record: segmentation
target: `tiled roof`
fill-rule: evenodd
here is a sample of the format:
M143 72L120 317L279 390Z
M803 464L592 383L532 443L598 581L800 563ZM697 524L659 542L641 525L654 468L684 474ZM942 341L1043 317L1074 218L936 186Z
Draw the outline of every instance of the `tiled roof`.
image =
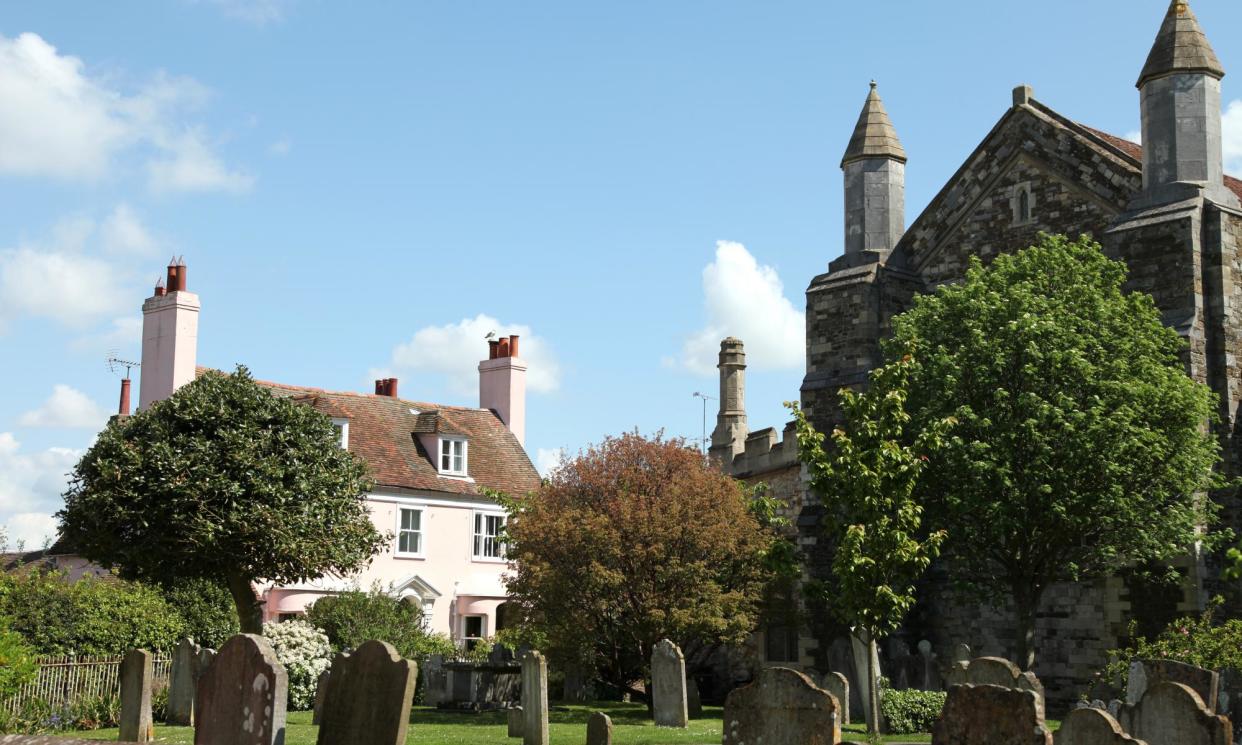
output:
M874 81L842 160L842 167L856 160L875 157L885 157L894 159L904 163L907 157L878 92Z
M1221 79L1225 72L1186 0L1172 0L1165 18L1138 81L1140 87L1149 79L1172 73L1201 72Z
M1094 135L1129 157L1141 166L1143 150L1142 145L1130 141L1084 125L1080 125ZM1225 186L1242 198L1242 180L1225 174L1224 179Z
M460 495L477 495L481 486L515 495L521 495L538 487L539 475L517 439L492 411L403 400L386 396L325 390L258 381L277 395L289 396L330 416L349 419L348 449L365 460L378 487L439 491ZM468 442L467 471L473 481L439 476L432 457L419 443L415 433L445 432L466 437Z

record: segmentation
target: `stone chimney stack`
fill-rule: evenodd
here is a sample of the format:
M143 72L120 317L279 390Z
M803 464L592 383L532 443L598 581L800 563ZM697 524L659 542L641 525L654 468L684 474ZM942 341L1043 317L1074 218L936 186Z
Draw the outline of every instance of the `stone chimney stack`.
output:
M885 252L893 249L905 231L904 210L904 171L907 157L878 93L874 80L841 164L845 185L845 255L868 251Z
M1150 206L1201 196L1229 206L1239 206L1237 196L1224 187L1223 172L1221 103L1221 82L1225 72L1186 0L1173 0L1137 83L1141 96L1144 191L1136 206Z
M480 408L493 410L513 434L520 444L524 444L526 404L526 364L518 357L519 338L516 334L505 338L489 341L489 358L479 363Z
M743 341L730 337L721 341L718 366L720 383L719 412L711 440L710 455L726 466L733 462L734 457L744 451L748 430L744 399L746 359Z
M167 268L166 280L157 283L154 294L143 303L143 327L140 378L139 409L144 410L155 402L171 396L178 388L194 379L196 372L196 349L200 304L198 296L187 291L187 269L183 259L173 258Z

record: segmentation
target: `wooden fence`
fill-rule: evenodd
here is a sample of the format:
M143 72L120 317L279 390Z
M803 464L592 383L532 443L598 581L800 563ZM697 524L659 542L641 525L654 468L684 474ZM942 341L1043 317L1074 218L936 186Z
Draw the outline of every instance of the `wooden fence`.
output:
M55 708L69 704L81 698L96 698L109 695L120 696L119 670L122 657L87 657L65 656L61 657L42 657L38 659L39 669L34 679L21 688L16 695L3 702L4 708L11 712L18 712L27 701L41 700ZM156 658L153 663L153 690L166 687L170 678L171 658Z

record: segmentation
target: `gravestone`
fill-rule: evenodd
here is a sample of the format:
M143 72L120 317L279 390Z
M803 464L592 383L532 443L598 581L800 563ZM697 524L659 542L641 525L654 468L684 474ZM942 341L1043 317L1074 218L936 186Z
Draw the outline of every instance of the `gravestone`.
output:
M835 697L840 707L842 725L850 725L849 707L848 703L850 699L849 681L842 673L830 672L823 676L821 687Z
M688 726L688 716L684 657L680 649L672 641L665 639L658 643L653 649L651 662L653 711L655 724L659 726L684 728Z
M731 691L725 701L723 724L723 745L835 745L840 742L841 720L837 699L827 692L815 686L805 674L786 668L768 668L761 671L754 682Z
M312 724L317 725L321 724L324 703L327 693L327 685L331 671L330 668L321 673L317 681L312 718Z
M1053 736L1047 729L1034 692L992 685L961 684L950 687L941 717L933 727L932 745L1053 745Z
M1127 684L1127 703L1133 705L1138 704L1148 689L1160 682L1180 683L1195 691L1209 711L1217 713L1219 694L1219 676L1216 672L1199 667L1171 660L1139 660L1131 663Z
M703 710L699 688L697 680L690 678L687 681L686 693L687 691L687 711L689 719L698 719L703 717Z
M846 676L851 688L849 702L841 701L843 715L848 714L852 720L859 721L863 720L862 711L862 701L858 691L856 682L866 676L857 676L854 670L854 660L851 643L847 637L836 637L829 647L827 661L827 669L840 672Z
M1071 711L1062 721L1061 727L1054 735L1054 745L1144 745L1141 741L1127 735L1115 718L1105 711L1098 708L1081 708Z
M953 648L952 659L952 663L969 663L973 658L972 651L968 644L960 643Z
M522 707L524 712L522 737L524 745L549 745L549 737L547 670L546 659L538 651L530 650L521 656L522 676Z
M931 642L927 640L921 640L917 646L918 652L922 662L922 690L935 691L940 691L943 687L938 662L938 657L934 652Z
M166 718L169 724L192 726L194 714L194 700L197 682L202 670L199 667L202 648L186 637L180 641L174 651L171 666Z
M511 738L519 738L523 737L524 712L522 706L515 706L508 709L507 716L507 735Z
M284 745L286 723L287 675L267 640L256 634L238 634L229 639L217 653L214 660L200 677L195 704L197 725L194 734L194 745Z
M851 687L852 691L857 694L861 705L862 721L870 726L871 708L871 692L869 682L869 663L876 671L877 679L885 675L878 656L878 648L870 651L870 645L858 636L851 634L850 639L853 656L853 668L856 674L854 680L856 684Z
M1213 714L1194 690L1184 684L1162 681L1149 686L1145 694L1136 706L1128 704L1122 708L1119 722L1127 733L1151 745L1229 745L1232 741L1232 726L1226 716Z
M145 650L132 649L125 656L120 667L120 684L121 710L119 722L119 742L149 742L153 736L153 722L151 706L153 673L153 655Z
M587 728L587 745L612 745L612 723L610 717L602 712L595 712L589 717Z
M424 687L424 702L427 706L436 707L450 699L448 680L448 673L444 666L444 657L440 655L429 655L423 671Z
M1040 717L1044 717L1044 689L1037 677L1032 672L1023 672L1014 664L1002 658L992 657L981 657L973 660L966 666L963 683L974 685L993 685L1031 692L1036 694Z
M405 745L417 673L417 663L402 658L391 644L371 639L350 654L337 654L330 670L317 742L318 745Z

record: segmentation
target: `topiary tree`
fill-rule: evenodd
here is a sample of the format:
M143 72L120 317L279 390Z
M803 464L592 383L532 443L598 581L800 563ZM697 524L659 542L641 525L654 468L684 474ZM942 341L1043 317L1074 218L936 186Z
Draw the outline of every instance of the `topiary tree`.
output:
M1046 589L1055 582L1088 580L1147 562L1167 562L1201 542L1209 548L1222 538L1202 531L1216 521L1216 506L1203 494L1220 481L1213 474L1221 449L1207 425L1214 415L1215 395L1186 374L1183 339L1165 325L1150 295L1125 292L1126 266L1105 257L1098 244L1085 237L1074 242L1062 236L1044 236L1037 246L998 258L986 269L976 257L963 281L918 298L912 310L894 319L894 337L885 347L889 359L913 358L908 406L916 430L950 415L958 421L919 484L919 496L934 527L947 530L946 554L954 559L956 579L996 601L1012 600L1017 626L1017 661L1024 670L1033 667L1035 614Z
M231 637L239 631L238 616L231 596L227 588L217 581L203 578L189 578L176 581L162 589L163 595L184 621L184 634L202 646L218 649Z
M354 648L369 640L380 640L390 643L404 658L423 662L430 654L455 655L458 649L447 635L429 633L424 626L424 615L421 608L405 599L395 597L385 592L377 585L368 592L354 589L319 599L307 609L307 621L323 631L336 651Z
M363 567L386 541L369 520L366 498L370 485L363 462L342 447L329 418L309 407L275 395L254 382L245 367L230 375L208 370L169 398L107 427L77 465L59 517L62 536L88 558L119 570L121 576L164 583L195 576L224 584L232 594L243 633L261 633L263 608L252 583L261 580L286 583L307 581L326 573L349 574Z
M831 448L825 448L824 435L816 431L796 403L787 404L795 416L800 456L808 471L812 491L819 495L825 508L824 527L833 552L830 609L868 646L868 728L873 735L880 732L881 694L875 662L877 642L897 629L915 602L915 584L937 555L946 536L942 530L923 535L923 509L912 496L920 477L953 421L948 418L930 422L920 429L913 429L905 405L911 360L906 358L872 372L870 390L862 394L846 389L839 392L846 423L831 433Z
M665 637L679 644L689 658L704 645L743 642L756 626L772 540L751 509L742 485L711 467L699 451L678 440L651 439L632 433L605 440L560 467L532 495L505 501L511 512L507 530L508 557L515 563L505 582L529 629L526 638L541 638L561 661L595 671L600 680L618 689L646 697L631 684L648 678L651 649Z

